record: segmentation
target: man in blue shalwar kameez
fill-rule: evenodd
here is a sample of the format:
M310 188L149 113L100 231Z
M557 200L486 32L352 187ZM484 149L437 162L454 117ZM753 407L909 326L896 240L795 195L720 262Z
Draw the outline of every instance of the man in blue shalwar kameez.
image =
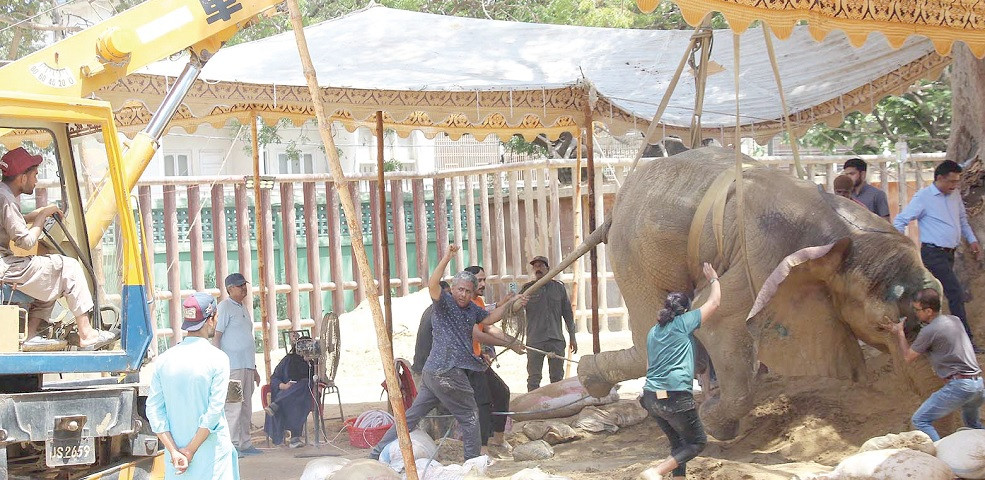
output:
M159 356L155 362L156 368L152 377L146 409L151 428L157 435L165 449L166 466L165 479L196 480L239 480L238 459L232 444L224 412L230 369L228 356L207 340L214 334L216 323L216 303L211 295L199 292L188 297L183 303L183 329L189 333L185 339Z

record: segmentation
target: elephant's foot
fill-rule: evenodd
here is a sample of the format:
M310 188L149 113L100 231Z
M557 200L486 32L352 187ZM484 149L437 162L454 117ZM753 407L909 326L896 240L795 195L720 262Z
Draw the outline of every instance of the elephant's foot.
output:
M636 346L625 350L602 352L596 355L585 355L579 361L577 372L580 382L589 394L597 398L603 397L609 393L614 385L622 381L642 377L646 371L646 355L641 356Z
M740 424L739 419L732 416L726 407L721 401L721 396L715 396L709 398L700 405L699 414L707 433L719 440L725 441L734 439L738 435Z
M588 393L594 397L601 398L607 395L615 384L615 382L607 381L598 369L597 363L595 355L587 355L580 358L577 370L579 380Z

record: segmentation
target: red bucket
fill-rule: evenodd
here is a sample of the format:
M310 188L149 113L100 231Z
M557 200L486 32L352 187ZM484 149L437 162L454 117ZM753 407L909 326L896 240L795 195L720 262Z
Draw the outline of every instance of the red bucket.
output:
M345 420L344 425L348 432L350 445L357 448L371 448L377 445L392 425L391 424L368 428L359 428L355 426L356 417Z

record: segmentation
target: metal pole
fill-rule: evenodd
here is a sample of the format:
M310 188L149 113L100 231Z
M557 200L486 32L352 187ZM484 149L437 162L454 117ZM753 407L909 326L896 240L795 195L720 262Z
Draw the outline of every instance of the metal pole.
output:
M383 112L377 110L376 119L377 151L378 156L377 161L378 172L379 220L382 247L380 287L383 291L385 320L388 334L392 342L393 331L390 281L390 269L387 226L386 195L386 186L384 172L384 135Z
M256 224L259 229L256 235L258 266L258 276L257 280L262 328L262 335L264 350L264 361L266 380L266 384L270 384L271 371L270 342L265 294L266 285L264 280L265 266L262 252L264 239L260 209L260 199L261 195L260 182L260 173L259 150L257 122L258 118L255 113L251 111L251 131L252 141L254 197Z
M586 90L585 101L585 128L586 132L585 139L587 167L589 226L589 231L595 232L597 225L596 217L594 148L593 141L593 122L592 107L589 96ZM600 351L598 297L598 267L597 246L593 246L590 251L591 295L593 351L597 355Z

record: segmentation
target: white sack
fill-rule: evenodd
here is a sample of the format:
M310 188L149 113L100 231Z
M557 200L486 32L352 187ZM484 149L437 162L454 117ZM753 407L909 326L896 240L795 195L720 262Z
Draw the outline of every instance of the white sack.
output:
M936 443L937 451L937 458L941 460L951 468L956 476L966 479L985 479L985 430L975 429L968 429L959 431L942 439Z

